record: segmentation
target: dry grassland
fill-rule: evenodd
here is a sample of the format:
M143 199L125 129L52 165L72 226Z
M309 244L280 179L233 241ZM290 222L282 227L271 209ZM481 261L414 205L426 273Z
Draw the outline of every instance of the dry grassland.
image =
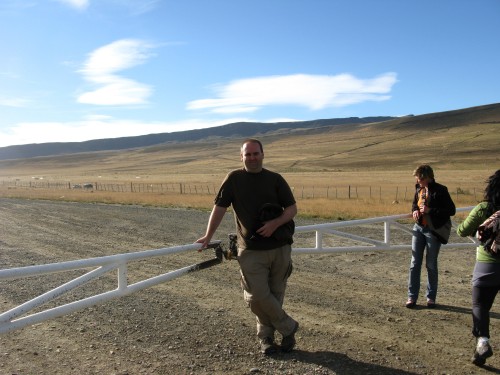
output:
M284 173L285 177L292 187L298 202L300 216L317 217L328 219L347 219L391 215L409 212L413 193L413 178L410 171L400 171L385 175L380 172L363 171L365 172ZM146 192L121 192L74 189L11 188L0 187L0 196L34 199L45 199L70 201L101 202L115 204L130 204L167 207L171 206L209 210L212 206L214 194L181 194L177 192L150 193ZM436 171L436 177L438 181L448 186L457 207L475 205L482 196L483 182L491 172L487 170L481 171L476 170L469 172L460 179L456 178L462 171ZM223 175L213 176L209 179L204 175L178 175L176 179L169 178L169 182L187 184L212 184L211 191L220 185ZM348 198L349 184L351 188L351 199ZM119 182L126 183L131 180L124 180ZM327 191L329 198L324 197Z
M248 372L294 374L481 374L499 372L498 358L493 356L484 370L469 364L473 345L470 334L470 275L474 261L474 248L459 253L445 250L441 256L440 295L438 309L430 310L421 305L411 311L405 308L407 269L410 255L404 251L333 254L303 254L294 258L294 273L287 290L287 310L302 323L295 352L265 359L257 352L254 340L254 320L241 300L237 265L230 262L145 291L10 334L2 340L1 373L49 373L128 374L211 373L230 374ZM0 197L20 197L37 201L4 200L2 236L4 266L44 263L106 255L189 242L200 236L209 214L190 210L167 210L122 206L65 204L37 200L101 202L150 206L174 206L211 209L214 194L141 193L76 189L50 189L16 186L16 182L37 181L62 182L66 185L88 183L123 183L212 185L218 187L228 170L240 167L239 150L242 139L215 139L116 152L100 152L19 160L0 160ZM422 162L433 165L437 181L448 187L458 207L471 206L481 199L485 179L500 167L498 150L500 115L487 113L479 115L409 117L389 124L338 127L259 136L265 147L265 167L282 173L293 188L299 208L298 224L409 213L414 186L413 169ZM52 284L43 281L23 285L9 279L1 289L4 306L17 305ZM139 276L149 277L197 258L189 254L139 266ZM235 230L231 219L227 215L220 234ZM491 316L493 333L500 322L498 314ZM364 227L362 234L373 235L373 228ZM319 195L329 188L328 199ZM345 194L350 185L351 199Z
M412 173L417 164L428 163L434 167L437 182L447 185L458 207L473 205L482 198L485 179L500 166L500 157L498 153L500 115L489 113L444 117L428 115L404 118L388 123L338 126L321 129L302 129L258 136L265 145L265 167L283 174L291 186L298 201L301 215L328 218L354 218L403 213L408 211L413 192L414 180ZM216 190L227 172L240 167L239 150L242 140L237 138L223 139L218 138L194 142L170 143L142 149L108 152L99 152L27 159L0 161L0 181L28 181L35 177L53 182L58 181L68 184L97 183L107 184L155 183L209 186L211 191ZM106 202L115 203L189 207L209 209L213 201L213 194L180 194L172 192L150 193L127 193L123 192L31 189L15 189L2 186L0 196Z

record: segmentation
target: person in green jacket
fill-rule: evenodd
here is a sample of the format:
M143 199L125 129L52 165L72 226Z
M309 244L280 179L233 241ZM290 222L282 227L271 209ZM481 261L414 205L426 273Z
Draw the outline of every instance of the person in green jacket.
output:
M477 247L475 269L474 267L472 282L472 314L473 324L472 333L476 338L476 346L472 360L475 365L484 365L487 358L492 356L493 352L489 341L490 337L489 327L490 315L490 311L496 296L500 289L500 257L489 253L482 244ZM457 234L463 237L471 236L475 236L480 225L495 212L500 210L500 170L498 170L488 178L483 201L473 208L466 219L457 227Z

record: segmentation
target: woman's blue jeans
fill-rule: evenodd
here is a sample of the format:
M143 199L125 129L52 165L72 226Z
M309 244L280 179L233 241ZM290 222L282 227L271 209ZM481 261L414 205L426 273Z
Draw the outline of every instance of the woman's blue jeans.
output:
M412 249L412 255L409 272L408 287L408 297L417 302L420 288L420 278L424 252L427 248L426 255L427 283L427 298L435 301L438 287L438 257L441 244L437 238L432 234L429 228L416 224L413 226Z

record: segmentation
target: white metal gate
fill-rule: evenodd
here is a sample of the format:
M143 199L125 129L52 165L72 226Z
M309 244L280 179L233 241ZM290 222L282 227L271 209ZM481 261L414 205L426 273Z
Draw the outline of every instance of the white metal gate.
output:
M135 261L189 251L199 250L201 245L196 243L187 245L72 261L0 270L0 281L50 274L64 271L94 269L18 306L0 314L0 334L5 333L74 312L99 303L134 293L141 290L214 265L222 262L224 250L221 241L213 241L208 248L215 251L215 258L188 266L134 283L129 285L127 275L128 264ZM296 227L296 237L306 234L312 235L307 240L314 240L314 247L294 247L292 252L313 254L322 253L411 250L411 241L406 239L404 243L394 243L392 234L397 230L401 231L411 238L411 228L399 222L411 218L410 214L398 215L312 225ZM117 271L117 288L109 291L28 315L32 311L74 289L115 270ZM348 228L383 224L383 240L359 235L344 230ZM470 248L477 245L477 240L470 238L457 242L450 242L441 248ZM347 240L348 244L340 246L328 246L334 237ZM470 211L474 206L456 209L458 213Z

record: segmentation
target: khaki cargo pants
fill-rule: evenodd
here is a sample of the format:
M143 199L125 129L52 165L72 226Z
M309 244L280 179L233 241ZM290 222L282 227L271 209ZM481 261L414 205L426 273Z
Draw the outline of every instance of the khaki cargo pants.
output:
M241 284L244 291L244 298L251 310L256 315L257 321L257 335L260 340L266 337L274 338L275 329L284 336L290 335L295 326L296 321L289 317L282 308L287 281L292 271L291 248L290 244L271 250L238 250L238 259L240 266L241 280Z

